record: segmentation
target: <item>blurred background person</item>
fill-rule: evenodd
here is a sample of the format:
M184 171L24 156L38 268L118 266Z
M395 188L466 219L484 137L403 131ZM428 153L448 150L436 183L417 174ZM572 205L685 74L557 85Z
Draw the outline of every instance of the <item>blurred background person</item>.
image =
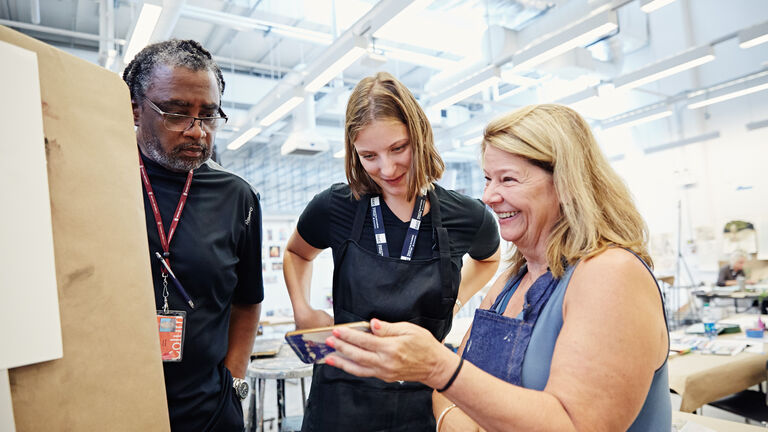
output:
M744 280L746 277L744 270L744 265L747 258L745 253L739 250L732 253L730 257L730 262L720 269L717 282L717 286L730 286L737 285L740 277ZM752 280L745 280L746 284L753 284L756 282Z

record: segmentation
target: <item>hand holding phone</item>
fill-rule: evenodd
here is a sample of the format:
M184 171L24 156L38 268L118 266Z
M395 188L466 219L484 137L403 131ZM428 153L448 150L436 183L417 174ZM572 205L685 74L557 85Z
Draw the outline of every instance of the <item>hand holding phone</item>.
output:
M333 326L299 330L288 332L285 336L286 340L302 362L310 364L314 363L321 364L325 364L325 357L336 351L325 343L326 339L331 336L334 329L341 327L348 327L363 331L370 332L370 324L366 321L360 321L351 323L341 324Z

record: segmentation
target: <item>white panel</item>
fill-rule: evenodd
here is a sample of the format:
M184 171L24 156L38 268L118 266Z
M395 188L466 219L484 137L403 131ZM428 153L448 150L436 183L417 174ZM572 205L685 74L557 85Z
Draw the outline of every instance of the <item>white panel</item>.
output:
M15 432L15 424L13 414L10 386L7 369L0 369L0 432Z
M0 215L0 336L0 370L60 358L63 354L54 261L50 206L41 107L41 101L36 54L0 41L0 55L4 65L0 70L0 91L6 103L0 105L0 129L5 134L0 142L0 201L4 208Z

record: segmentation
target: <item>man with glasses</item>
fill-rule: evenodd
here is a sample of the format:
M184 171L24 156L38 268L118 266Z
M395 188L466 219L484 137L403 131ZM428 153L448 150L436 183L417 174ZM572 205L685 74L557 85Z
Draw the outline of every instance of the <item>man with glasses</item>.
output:
M138 147L137 157L142 177L150 259L157 310L158 328L171 426L175 431L243 431L242 401L248 393L247 384L243 381L254 341L263 293L261 266L261 213L258 194L246 181L222 168L210 159L215 134L228 120L221 107L221 98L225 85L221 71L207 50L193 40L170 40L145 47L128 65L122 76L130 90Z

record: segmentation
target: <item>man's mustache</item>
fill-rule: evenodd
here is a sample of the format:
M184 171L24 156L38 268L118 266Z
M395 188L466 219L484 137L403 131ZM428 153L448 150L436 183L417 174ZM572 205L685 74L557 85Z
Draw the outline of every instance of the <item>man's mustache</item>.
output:
M188 144L185 144L175 150L176 153L188 150L200 150L204 152L208 151L209 147L203 143L192 143Z

